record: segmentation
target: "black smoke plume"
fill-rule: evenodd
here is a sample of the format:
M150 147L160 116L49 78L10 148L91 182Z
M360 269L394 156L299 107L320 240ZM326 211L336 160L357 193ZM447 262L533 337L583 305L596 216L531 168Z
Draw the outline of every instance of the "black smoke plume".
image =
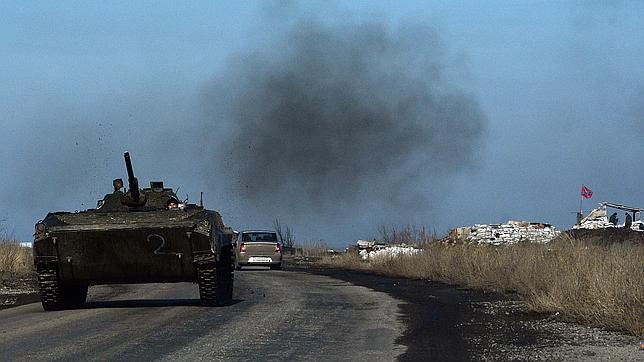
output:
M409 26L394 31L379 23L328 25L309 20L294 23L292 27L280 32L267 44L230 58L225 73L205 93L205 102L209 110L211 124L218 123L222 142L216 152L227 157L222 166L237 192L250 203L258 205L278 204L282 209L320 213L348 205L394 206L413 202L417 206L432 188L450 176L471 165L485 127L486 120L474 98L451 85L445 75L444 50L435 31L423 26Z

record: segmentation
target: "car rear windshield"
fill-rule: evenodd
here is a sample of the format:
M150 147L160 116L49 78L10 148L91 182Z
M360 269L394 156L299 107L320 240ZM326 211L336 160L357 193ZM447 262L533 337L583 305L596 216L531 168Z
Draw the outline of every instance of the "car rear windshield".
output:
M275 233L270 233L260 232L254 233L250 232L252 233L243 233L242 236L242 241L247 242L277 242L277 237Z

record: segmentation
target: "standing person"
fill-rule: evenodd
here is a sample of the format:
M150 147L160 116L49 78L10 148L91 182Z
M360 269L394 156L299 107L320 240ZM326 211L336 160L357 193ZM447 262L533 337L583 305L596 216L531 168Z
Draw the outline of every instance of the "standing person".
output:
M609 220L610 223L616 226L618 221L617 214L615 211L610 217Z
M625 223L624 228L631 228L632 223L632 219L631 215L627 212L625 214Z

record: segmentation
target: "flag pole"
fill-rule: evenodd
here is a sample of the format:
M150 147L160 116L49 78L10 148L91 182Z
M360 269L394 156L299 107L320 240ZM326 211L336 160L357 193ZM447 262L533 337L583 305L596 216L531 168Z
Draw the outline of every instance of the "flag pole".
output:
M582 207L583 199L583 195L581 191L580 192L580 207L579 212L577 218L577 224L580 224L582 219L583 219L583 211ZM582 183L582 187L581 190L583 190L584 185Z

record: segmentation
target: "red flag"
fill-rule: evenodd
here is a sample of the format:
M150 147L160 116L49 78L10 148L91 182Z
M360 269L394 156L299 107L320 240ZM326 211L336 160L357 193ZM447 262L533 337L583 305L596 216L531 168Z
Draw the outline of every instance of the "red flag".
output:
M588 199L592 198L593 194L593 191L589 188L584 185L582 185L581 192L581 196L586 199Z

